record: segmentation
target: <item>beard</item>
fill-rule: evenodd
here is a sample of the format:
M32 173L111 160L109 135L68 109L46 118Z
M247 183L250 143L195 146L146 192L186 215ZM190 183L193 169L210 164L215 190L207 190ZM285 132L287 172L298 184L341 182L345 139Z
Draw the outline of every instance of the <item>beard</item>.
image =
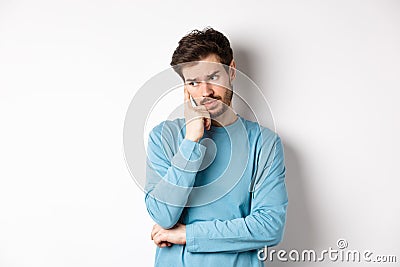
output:
M222 97L220 96L210 97L206 99L203 100L203 104L204 103L212 99L214 99L218 101L216 105L210 109L208 109L211 119L216 118L220 116L224 113L230 108L231 102L233 95L233 91L230 89L228 89Z

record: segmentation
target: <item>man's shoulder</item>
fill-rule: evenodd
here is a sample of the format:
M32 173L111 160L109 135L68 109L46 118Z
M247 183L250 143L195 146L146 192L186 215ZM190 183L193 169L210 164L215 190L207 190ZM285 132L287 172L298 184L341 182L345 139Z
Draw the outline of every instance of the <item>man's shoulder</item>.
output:
M253 120L248 120L242 117L240 117L242 121L244 126L245 126L250 138L255 138L270 139L274 139L279 138L279 137L275 130L273 130L267 127L262 125L258 122L252 121Z
M263 155L275 155L278 148L282 152L282 142L280 137L275 130L271 130L270 128L263 126L260 123L244 119L243 118L243 123L246 127L248 132L249 138L250 143L254 146L255 150ZM281 155L283 154L278 154Z

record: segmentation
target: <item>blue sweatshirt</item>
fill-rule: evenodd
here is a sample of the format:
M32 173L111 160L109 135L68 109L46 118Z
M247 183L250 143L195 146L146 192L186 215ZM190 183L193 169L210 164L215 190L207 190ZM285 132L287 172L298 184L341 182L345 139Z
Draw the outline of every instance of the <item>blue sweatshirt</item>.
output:
M288 201L285 183L285 171L283 147L279 136L269 129L239 116L234 123L224 127L212 126L210 130L205 132L199 143L185 139L185 119L162 122L151 131L148 141L145 198L148 213L157 224L166 229L173 227L178 222L186 225L186 245L178 245L174 244L170 247L156 248L155 266L171 267L188 266L226 267L233 266L264 266L257 256L258 249L279 244L283 236Z

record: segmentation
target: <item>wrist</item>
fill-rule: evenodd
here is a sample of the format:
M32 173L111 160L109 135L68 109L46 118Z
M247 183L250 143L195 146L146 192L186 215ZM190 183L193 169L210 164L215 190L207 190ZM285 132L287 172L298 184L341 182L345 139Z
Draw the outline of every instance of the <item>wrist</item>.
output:
M185 136L185 139L198 143L196 142L199 142L200 138L197 138L189 136Z

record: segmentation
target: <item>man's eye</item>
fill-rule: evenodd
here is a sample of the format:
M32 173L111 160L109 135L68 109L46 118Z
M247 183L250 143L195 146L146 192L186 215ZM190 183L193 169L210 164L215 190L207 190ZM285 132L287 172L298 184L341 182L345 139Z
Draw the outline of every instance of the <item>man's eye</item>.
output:
M216 80L220 77L218 75L214 75L210 77L210 80Z
M193 82L189 82L189 85L194 87L198 86L199 83L195 81L191 81Z

